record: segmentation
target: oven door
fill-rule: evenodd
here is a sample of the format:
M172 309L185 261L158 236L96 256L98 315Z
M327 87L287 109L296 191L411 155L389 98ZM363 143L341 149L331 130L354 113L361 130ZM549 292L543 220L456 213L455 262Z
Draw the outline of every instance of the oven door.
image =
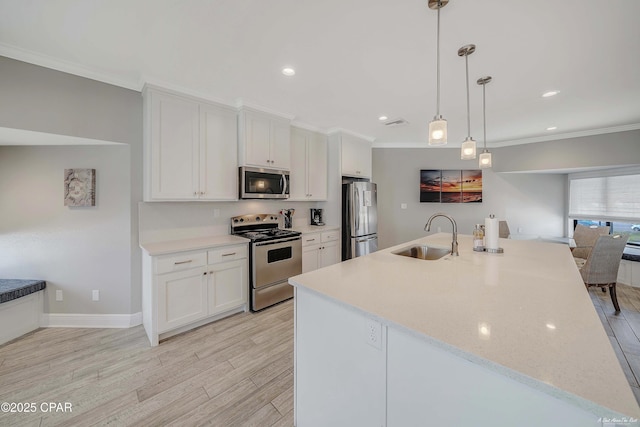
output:
M267 286L281 282L286 282L288 278L302 273L302 246L300 237L289 238L263 242L254 243L253 254L254 269L253 274L253 287L258 288Z
M285 171L247 167L240 167L240 198L245 199L280 199L289 198L289 172Z

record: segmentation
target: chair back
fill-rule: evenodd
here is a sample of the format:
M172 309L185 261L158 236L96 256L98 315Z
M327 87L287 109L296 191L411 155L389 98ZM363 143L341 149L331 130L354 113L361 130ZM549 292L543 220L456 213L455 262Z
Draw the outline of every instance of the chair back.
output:
M619 265L629 236L621 235L600 235L597 239L589 255L585 264L580 270L581 275L585 284L590 285L597 285L615 283L617 280Z
M576 245L571 254L576 258L580 258L587 259L596 241L600 235L608 235L610 228L609 226L588 227L581 224L577 224L575 229L573 238Z

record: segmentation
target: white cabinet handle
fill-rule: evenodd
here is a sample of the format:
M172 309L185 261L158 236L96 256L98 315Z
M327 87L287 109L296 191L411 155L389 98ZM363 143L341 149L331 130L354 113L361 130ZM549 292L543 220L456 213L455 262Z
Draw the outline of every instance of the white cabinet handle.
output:
M308 239L305 241L310 242L315 241L315 239Z
M178 265L183 264L190 263L194 260L185 260L187 261L174 262L174 265Z

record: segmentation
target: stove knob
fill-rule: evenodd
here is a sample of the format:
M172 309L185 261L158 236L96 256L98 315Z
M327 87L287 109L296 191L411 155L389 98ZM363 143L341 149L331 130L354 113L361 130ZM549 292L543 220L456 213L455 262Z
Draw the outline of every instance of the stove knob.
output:
M256 221L260 221L260 217L256 217L255 219Z
M241 217L240 222L244 222L244 219L242 218Z
M238 219L234 219L233 222L236 223L238 222Z

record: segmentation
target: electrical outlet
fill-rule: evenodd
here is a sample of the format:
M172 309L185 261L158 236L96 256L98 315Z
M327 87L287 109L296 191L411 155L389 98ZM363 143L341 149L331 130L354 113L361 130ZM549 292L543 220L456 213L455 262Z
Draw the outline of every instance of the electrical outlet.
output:
M401 203L401 209L407 209L407 204L405 203Z
M98 290L93 290L92 293L92 300L95 301L99 301L100 297L100 291Z
M56 294L55 292L56 297L56 301L63 301L63 291L61 290L56 290Z
M520 235L523 231L523 227L518 227L518 233L520 233Z
M213 210L213 214L214 218L219 218L221 213L219 208L214 208Z
M366 320L366 342L370 345L378 349L382 349L382 328L380 323L370 319Z

